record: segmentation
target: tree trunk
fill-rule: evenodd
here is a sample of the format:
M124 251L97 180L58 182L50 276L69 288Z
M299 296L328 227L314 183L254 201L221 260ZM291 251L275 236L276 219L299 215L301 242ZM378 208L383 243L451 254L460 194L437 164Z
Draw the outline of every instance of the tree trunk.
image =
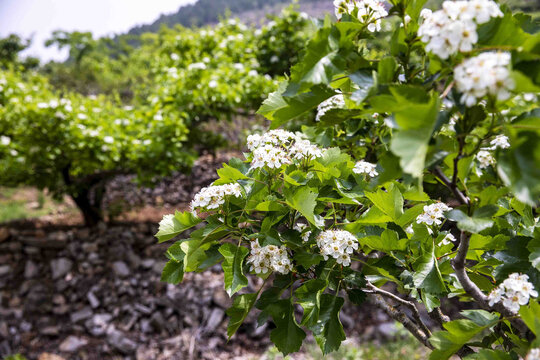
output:
M84 219L85 225L89 227L93 227L97 225L103 218L100 207L100 204L92 205L89 198L89 190L82 190L76 195L70 195L73 200L82 214Z
M66 166L62 171L64 182L68 188L68 193L75 203L83 216L85 225L89 227L93 227L103 220L103 215L101 209L101 203L103 195L102 186L104 186L104 177L98 174L87 181L80 181L77 187L75 182L70 175L69 170L71 166ZM97 185L98 188L94 194L93 204L90 198L91 188Z

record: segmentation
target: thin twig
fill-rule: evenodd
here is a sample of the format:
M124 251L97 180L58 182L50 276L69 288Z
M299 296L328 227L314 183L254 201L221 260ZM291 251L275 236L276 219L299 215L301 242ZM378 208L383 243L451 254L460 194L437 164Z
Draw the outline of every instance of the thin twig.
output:
M450 318L446 315L444 314L440 308L439 306L432 311L429 313L428 313L432 319L438 323L441 327L442 328L444 324L445 323L450 321Z
M383 297L383 296L377 293L373 297L375 305L382 310L394 320L401 323L413 336L419 340L422 344L430 349L434 349L433 345L429 341L429 337L414 323L403 313L397 310L386 302Z
M392 299L408 307L412 312L415 320L417 324L425 334L429 337L431 336L431 332L422 320L420 314L416 305L412 302L399 297L398 296L387 291L381 289L375 286L369 282L367 282L367 287L373 291L381 295Z
M433 173L451 190L456 197L458 201L462 204L469 206L470 202L469 198L463 194L464 193L459 190L457 184L453 184L451 180L450 180L438 166L433 169Z

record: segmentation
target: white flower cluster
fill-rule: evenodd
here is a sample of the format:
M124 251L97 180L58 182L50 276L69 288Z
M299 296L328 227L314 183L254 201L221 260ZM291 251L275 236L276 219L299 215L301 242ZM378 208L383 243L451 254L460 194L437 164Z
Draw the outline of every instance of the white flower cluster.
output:
M212 209L216 209L220 206L225 203L225 197L228 196L242 197L241 186L236 183L232 184L229 184L217 186L211 186L202 188L194 197L191 203L191 210L195 212L197 208L210 210Z
M355 8L358 10L357 17L362 23L367 24L367 27L370 32L381 31L381 19L387 16L388 13L382 2L375 0L334 0L335 14L338 19L341 19L342 14L346 13L350 14L354 12Z
M450 233L448 233L442 240L439 244L439 246L443 245L447 245L451 244L456 241L456 238Z
M354 169L353 167L353 172L357 174L365 174L369 176L369 177L373 177L378 176L378 172L376 170L376 165L362 160L355 164Z
M6 146L10 145L11 141L11 138L7 136L2 135L1 137L0 135L0 144L4 146Z
M469 107L477 104L480 99L488 94L494 96L499 100L507 100L510 96L510 90L514 88L514 83L510 75L509 65L511 58L510 53L492 52L485 52L464 61L454 69L454 76L457 88L463 95L459 101Z
M416 222L419 224L423 223L427 225L440 225L444 217L443 213L452 209L452 208L443 203L435 203L430 205L425 205L423 209L425 211L417 217Z
M481 150L477 153L476 157L476 161L477 160L479 164L479 168L484 169L496 163L495 159L492 155L488 150Z
M309 238L311 234L311 230L305 231L303 231L307 228L307 224L302 223L298 223L292 228L302 234L302 240L305 242L309 241Z
M473 46L478 40L477 25L488 22L493 17L500 17L503 15L498 6L494 1L488 0L461 0L459 1L444 1L442 5L442 9L432 13L426 12L422 12L423 22L419 28L418 34L426 45L426 50L438 55L441 59L446 59L451 55L460 51L464 52L472 50Z
M354 235L347 231L343 230L327 230L318 235L317 240L317 244L325 260L328 260L329 257L333 257L337 263L345 266L349 266L351 262L350 256L354 251L358 249L358 241Z
M280 168L282 165L291 164L293 159L297 160L318 158L322 156L322 149L313 144L309 141L302 138L294 133L279 129L275 129L261 135L256 134L248 136L247 141L247 147L253 154L253 159L251 165L252 168L260 168L264 167L275 168Z
M482 148L477 154L475 159L479 162L478 166L480 169L484 169L492 165L495 165L496 161L490 151L496 150L497 148L504 149L511 147L508 136L502 135L497 135L494 139L490 141L490 147Z
M526 305L529 301L529 297L537 297L538 293L533 287L532 283L528 282L529 277L525 274L512 273L512 274L490 293L488 297L490 307L491 306L502 301L502 304L511 311L515 313L519 311L521 305Z
M251 270L256 272L257 274L261 273L263 274L272 271L278 272L282 274L287 274L292 268L291 261L288 256L285 246L277 247L279 246L271 245L261 247L257 239L256 239L251 242L251 251L246 263L251 263Z
M498 148L505 149L510 147L509 139L507 136L503 135L497 135L489 144L493 146L489 149L492 150L494 150Z
M316 119L314 120L319 121L326 113L326 112L332 109L337 109L346 107L345 106L345 100L343 95L341 94L337 94L327 99L319 104L317 110Z
M531 349L526 358L526 360L540 360L540 348L533 348L535 349Z

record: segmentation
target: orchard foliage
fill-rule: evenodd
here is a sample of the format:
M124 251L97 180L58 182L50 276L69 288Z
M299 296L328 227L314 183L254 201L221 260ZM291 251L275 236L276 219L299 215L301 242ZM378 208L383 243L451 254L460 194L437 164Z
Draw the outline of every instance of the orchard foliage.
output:
M95 40L90 33L56 32L49 43L70 49L70 58L63 68L69 74L84 74L83 80L95 75L112 82L124 75L133 94L131 103L126 104L120 100L125 97L113 89L106 95L88 95L77 86L68 85L59 92L45 78L31 71L21 71L18 62L12 62L0 77L0 186L30 185L48 189L58 197L68 193L83 212L87 224L92 225L103 218L101 203L105 183L113 176L126 173L136 173L141 181L147 182L176 170L188 170L199 151L212 150L224 143L224 138L201 125L209 121L226 121L239 116L253 116L264 99L263 95L277 88L276 80L267 73L280 74L267 65L261 65L258 60L261 39L270 31L267 27L257 30L230 18L215 26L201 29L164 29L158 34L148 34L140 48L114 52L103 40ZM272 30L277 38L288 38L292 28L307 27L307 21L291 9L279 20L280 30ZM126 62L136 64L140 70L132 72L133 65L122 68ZM273 56L277 48L265 49L265 53ZM293 46L301 47L297 36ZM144 82L136 82L139 77L147 78Z
M185 272L202 271L221 261L224 272L225 289L233 298L227 335L233 337L250 311L258 308L260 324L270 318L275 326L269 337L283 354L298 351L309 330L325 354L337 349L346 337L338 315L346 299L360 307L367 297L432 350L431 359L449 359L454 353L465 359L538 359L540 306L537 299L540 286L539 248L540 230L538 208L540 193L540 111L537 100L540 89L540 35L525 14L512 14L507 8L486 0L445 2L439 12L423 10L424 0L391 0L388 7L372 1L334 1L339 22L323 19L309 42L299 63L291 67L290 76L262 105L259 112L272 122L270 132L249 136L245 160L234 159L217 171L219 180L195 196L191 210L165 216L156 235L160 241L171 240L192 229L169 248L162 279L175 284L181 282ZM468 309L453 317L446 316L450 297L468 303ZM248 274L264 278L264 285L254 293L246 291ZM439 330L427 328L418 309L421 305L439 325ZM278 128L301 125L301 132L291 132ZM393 28L384 39L377 30ZM395 294L380 288L389 283ZM303 309L301 319L294 315L297 308Z

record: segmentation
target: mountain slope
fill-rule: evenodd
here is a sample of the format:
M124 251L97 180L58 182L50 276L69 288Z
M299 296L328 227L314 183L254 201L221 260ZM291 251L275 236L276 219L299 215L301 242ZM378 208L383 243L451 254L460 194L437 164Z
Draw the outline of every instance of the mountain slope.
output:
M162 25L166 25L170 27L179 24L187 27L204 25L218 22L219 18L224 15L229 11L234 16L238 16L242 13L251 11L262 12L278 7L280 8L291 3L291 0L198 0L196 3L182 7L175 13L160 16L157 20L150 24L138 26L131 29L127 34L134 35L138 35L145 32L157 32ZM332 0L302 0L301 3L329 3L323 7L332 9Z

